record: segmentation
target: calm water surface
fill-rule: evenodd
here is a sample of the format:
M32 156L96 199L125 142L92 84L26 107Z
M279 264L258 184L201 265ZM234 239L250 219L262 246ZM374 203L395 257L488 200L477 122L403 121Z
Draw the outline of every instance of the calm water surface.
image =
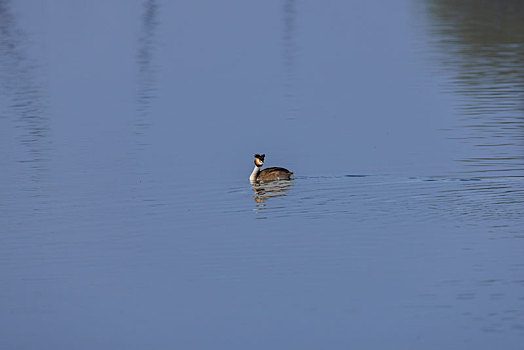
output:
M243 1L213 2L119 1L95 4L73 1L0 1L0 349L142 349L147 348L226 349L410 349L522 349L524 342L524 6L518 0L455 3L446 0L321 2L287 0L256 4ZM266 166L285 166L296 173L294 181L252 185L248 181L254 153L266 153Z

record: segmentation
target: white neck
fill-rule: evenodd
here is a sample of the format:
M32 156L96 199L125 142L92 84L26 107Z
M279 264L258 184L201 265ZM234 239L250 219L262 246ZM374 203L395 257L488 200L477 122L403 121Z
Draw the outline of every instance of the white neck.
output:
M250 181L256 181L258 174L260 171L260 167L259 167L255 165L255 166L252 173L251 174L249 178Z

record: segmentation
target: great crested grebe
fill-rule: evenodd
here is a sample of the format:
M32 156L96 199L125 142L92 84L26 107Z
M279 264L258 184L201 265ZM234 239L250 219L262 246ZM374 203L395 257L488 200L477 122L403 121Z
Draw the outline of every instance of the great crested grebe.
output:
M249 178L251 182L262 181L288 180L290 180L293 173L288 170L284 168L278 167L273 167L260 170L264 163L265 154L260 155L255 153L254 157L255 157L254 161L255 165L254 169Z

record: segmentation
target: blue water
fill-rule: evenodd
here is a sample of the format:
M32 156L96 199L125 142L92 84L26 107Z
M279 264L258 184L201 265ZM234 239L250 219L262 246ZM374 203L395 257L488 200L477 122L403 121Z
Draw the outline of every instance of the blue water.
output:
M521 349L524 339L524 9L519 1L456 4L448 1L353 1L203 2L119 1L95 4L71 1L40 2L0 0L0 349L142 349L146 348L223 349L408 349ZM266 166L283 166L295 172L295 180L265 184L249 184L254 153L266 153Z

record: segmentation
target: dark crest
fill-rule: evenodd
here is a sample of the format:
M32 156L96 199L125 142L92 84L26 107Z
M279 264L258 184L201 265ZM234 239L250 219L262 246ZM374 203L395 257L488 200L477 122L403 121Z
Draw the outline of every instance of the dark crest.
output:
M264 161L265 155L266 154L259 155L261 154L255 154L254 157L259 159L263 161Z

